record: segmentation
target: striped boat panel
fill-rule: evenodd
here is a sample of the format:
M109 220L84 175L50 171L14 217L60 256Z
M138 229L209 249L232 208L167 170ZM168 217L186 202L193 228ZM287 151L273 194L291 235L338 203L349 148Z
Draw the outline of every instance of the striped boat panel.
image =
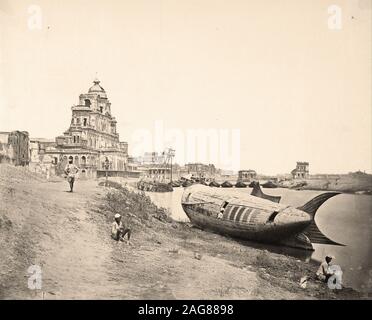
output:
M272 212L265 210L255 209L252 213L250 219L249 218L249 223L256 224L266 224L268 219L272 213Z
M223 219L228 219L228 217L231 211L232 207L231 205L227 205L223 214Z
M260 211L258 210L254 210L251 215L251 218L249 222L254 224L258 223L260 219L259 218Z
M253 209L248 207L247 207L243 215L241 220L243 223L247 223L251 212L252 212Z
M249 218L249 221L247 221L251 224L256 224L258 221L258 217L260 212L261 211L257 209L253 209Z
M237 213L235 219L237 222L240 222L241 216L242 218L243 213L246 209L246 207L240 207L240 208Z
M229 217L229 220L234 220L237 212L240 207L238 206L234 206Z

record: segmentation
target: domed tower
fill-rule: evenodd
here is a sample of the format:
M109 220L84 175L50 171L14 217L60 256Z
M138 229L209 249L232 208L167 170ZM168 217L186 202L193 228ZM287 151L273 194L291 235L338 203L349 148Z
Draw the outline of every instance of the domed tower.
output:
M119 142L119 135L116 129L117 120L111 114L111 104L104 89L100 84L99 80L95 79L92 84L87 93L79 95L79 104L71 107L72 113L71 123L69 128L63 135L56 138L57 146L62 154L68 153L67 158L72 157L77 164L83 163L86 168L90 167L94 171L102 170L102 160L107 158L112 161L111 169L120 171L124 170L127 157L127 148L123 148L123 142ZM91 160L89 164L87 158Z
M99 112L103 114L111 114L111 104L107 98L107 94L102 86L100 86L100 81L96 78L93 82L93 86L90 87L87 94L81 94L79 97L79 106L83 106L88 107L92 110Z

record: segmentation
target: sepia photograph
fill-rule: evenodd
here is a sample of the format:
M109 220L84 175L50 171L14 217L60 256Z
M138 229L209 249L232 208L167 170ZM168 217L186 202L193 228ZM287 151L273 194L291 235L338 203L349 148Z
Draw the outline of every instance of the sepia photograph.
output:
M156 315L165 319L189 315L233 316L238 314L235 304L250 300L372 300L372 0L366 0L63 0L0 0L0 300L135 300L134 314L144 319ZM185 301L175 308L174 301Z

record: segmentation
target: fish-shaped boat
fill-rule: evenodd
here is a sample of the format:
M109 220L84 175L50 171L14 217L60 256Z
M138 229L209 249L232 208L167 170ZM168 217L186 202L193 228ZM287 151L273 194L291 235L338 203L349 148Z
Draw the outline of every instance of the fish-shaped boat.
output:
M313 250L312 243L317 243L337 245L341 245L325 236L316 225L314 218L319 207L327 200L339 194L335 192L329 192L321 194L300 207L296 208L281 204L276 201L266 199L259 195L240 194L233 190L229 189L212 188L201 185L194 185L185 189L182 198L182 206L190 220L197 227L238 238L254 241L285 245L309 250Z

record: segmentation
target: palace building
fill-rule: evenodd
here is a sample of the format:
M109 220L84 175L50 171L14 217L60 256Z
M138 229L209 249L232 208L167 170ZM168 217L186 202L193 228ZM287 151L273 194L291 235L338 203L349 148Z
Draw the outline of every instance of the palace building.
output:
M257 179L257 174L255 170L240 170L238 173L238 180L242 182L250 182L256 179Z
M71 107L72 115L70 126L61 136L56 137L55 144L46 146L44 154L50 156L58 174L62 173L65 166L70 158L80 169L80 176L90 178L102 175L102 172L108 170L111 175L120 175L121 172L125 172L128 158L128 146L127 142L120 142L116 127L117 122L111 113L111 104L104 89L100 84L100 82L97 78L93 83L93 86L89 88L88 93L79 95L79 104Z
M291 172L293 179L308 179L309 177L309 162L297 162L296 167L295 169L291 171Z

